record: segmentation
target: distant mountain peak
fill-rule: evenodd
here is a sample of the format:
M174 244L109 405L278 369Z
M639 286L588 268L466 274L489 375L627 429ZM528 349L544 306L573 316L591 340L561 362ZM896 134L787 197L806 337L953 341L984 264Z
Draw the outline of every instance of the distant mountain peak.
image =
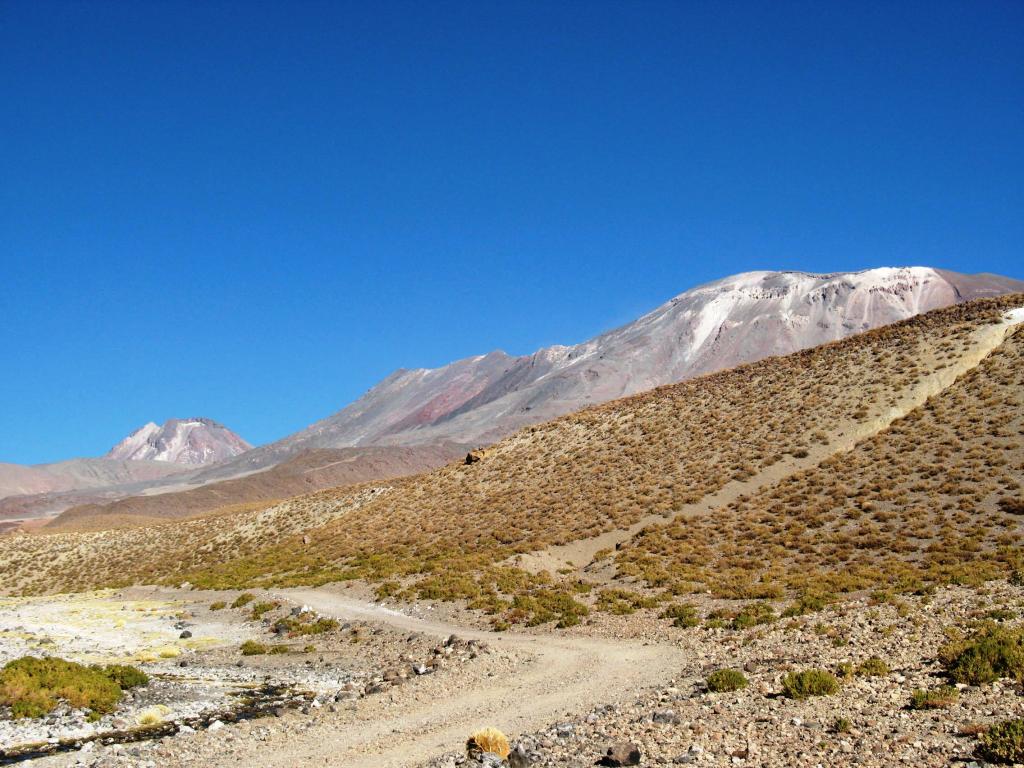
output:
M200 417L181 419L171 418L161 426L151 421L131 433L108 452L104 458L123 460L141 460L160 461L191 466L201 466L233 458L250 449L251 445L232 431L212 419Z
M366 446L406 446L445 442L480 445L495 441L524 426L539 423L584 407L737 365L812 347L959 302L1008 293L1024 292L1024 282L990 274L966 275L926 266L896 266L849 272L753 271L725 277L689 289L631 322L574 345L552 345L526 355L512 356L497 350L434 368L399 369L342 410L276 442L256 448L239 459L205 470L202 477L216 480L276 464L304 450Z

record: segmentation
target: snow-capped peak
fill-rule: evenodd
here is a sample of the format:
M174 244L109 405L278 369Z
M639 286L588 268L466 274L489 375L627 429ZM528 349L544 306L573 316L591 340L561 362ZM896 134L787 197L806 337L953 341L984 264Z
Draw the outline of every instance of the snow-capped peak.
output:
M123 460L151 460L198 466L217 462L234 457L250 449L251 445L229 429L212 420L200 417L185 419L170 419L162 426L149 422L133 432L109 451L105 458Z

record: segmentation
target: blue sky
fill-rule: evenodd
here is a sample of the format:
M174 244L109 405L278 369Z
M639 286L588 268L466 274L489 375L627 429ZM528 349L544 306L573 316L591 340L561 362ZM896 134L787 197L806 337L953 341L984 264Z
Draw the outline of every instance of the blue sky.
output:
M698 282L749 269L842 270L892 264L922 264L1024 277L1024 4L1017 2L453 3L61 2L0 1L0 201L4 374L0 379L0 461L30 463L101 453L134 427L174 416L208 415L257 443L276 439L341 408L396 367L432 366L496 348L520 354L546 344L576 342L634 317Z

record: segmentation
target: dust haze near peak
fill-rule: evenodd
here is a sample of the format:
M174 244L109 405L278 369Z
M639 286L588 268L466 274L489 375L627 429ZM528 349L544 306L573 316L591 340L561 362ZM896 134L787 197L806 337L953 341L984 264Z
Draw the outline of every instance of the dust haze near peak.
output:
M742 273L690 289L633 322L579 344L543 348L531 355L512 356L500 351L461 360L436 369L397 370L343 410L295 434L206 471L211 479L273 465L302 450L377 445L411 445L448 441L479 444L490 443L528 424L537 423L595 404L747 362L808 348L959 302L1024 290L1024 282L993 275L967 275L925 267L906 267L823 274L766 271Z

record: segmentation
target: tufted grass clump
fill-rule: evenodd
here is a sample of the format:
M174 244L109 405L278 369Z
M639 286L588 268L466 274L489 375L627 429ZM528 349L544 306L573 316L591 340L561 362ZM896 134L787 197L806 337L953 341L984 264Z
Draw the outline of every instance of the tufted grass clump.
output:
M264 614L276 609L280 606L279 602L261 601L252 606L250 616L252 620L259 620Z
M838 692L840 686L838 680L830 673L821 669L811 669L787 674L783 680L783 696L794 699L802 699L812 696L832 695Z
M879 677L888 675L890 671L888 664L878 656L872 656L859 664L856 668L855 675L862 677Z
M112 664L101 667L97 667L103 674L118 683L122 690L126 690L145 685L149 682L149 676L145 673L137 668L127 665Z
M689 604L672 604L664 609L661 615L661 618L672 620L673 626L681 628L691 628L700 625L700 619L694 606Z
M293 636L305 636L321 634L335 630L340 626L337 620L324 617L316 617L308 612L295 617L290 616L280 619L274 624L274 628L282 630Z
M596 604L597 610L616 615L630 615L643 608L652 608L657 604L657 600L625 589L614 588L600 590Z
M9 706L15 718L39 718L53 710L61 699L66 700L72 707L88 709L92 719L114 710L122 694L122 688L117 679L124 679L129 683L144 684L138 680L147 676L130 667L114 666L109 673L102 667L90 667L56 658L39 658L29 656L9 661L0 672L0 705Z
M231 607L237 609L245 606L255 600L255 596L251 593L245 592L241 594L232 602Z
M267 646L254 640L247 640L241 644L240 651L243 656L263 655L268 652Z
M930 689L914 689L909 705L912 710L930 710L947 708L957 701L959 694L958 689L954 686L945 685Z
M729 668L713 671L707 678L707 686L709 691L714 692L733 692L747 687L748 681L746 677L740 670Z
M970 639L953 641L940 648L939 658L945 667L950 678L955 682L976 685L992 683L1002 677L1008 677L1019 681L1024 680L1024 628L1010 629L989 623L980 627Z
M511 749L508 739L500 730L492 727L487 727L474 732L468 739L466 745L467 753L472 759L481 753L487 753L496 754L504 760L509 756Z
M978 745L976 749L977 756L989 762L1014 764L1024 762L1024 719L1015 719L1001 722L993 726L980 736Z
M212 602L209 606L209 611L216 611L224 609L227 605L225 601L220 600Z
M732 628L738 630L747 629L754 626L775 622L778 617L770 604L766 602L753 602L744 606L736 616L732 619Z

